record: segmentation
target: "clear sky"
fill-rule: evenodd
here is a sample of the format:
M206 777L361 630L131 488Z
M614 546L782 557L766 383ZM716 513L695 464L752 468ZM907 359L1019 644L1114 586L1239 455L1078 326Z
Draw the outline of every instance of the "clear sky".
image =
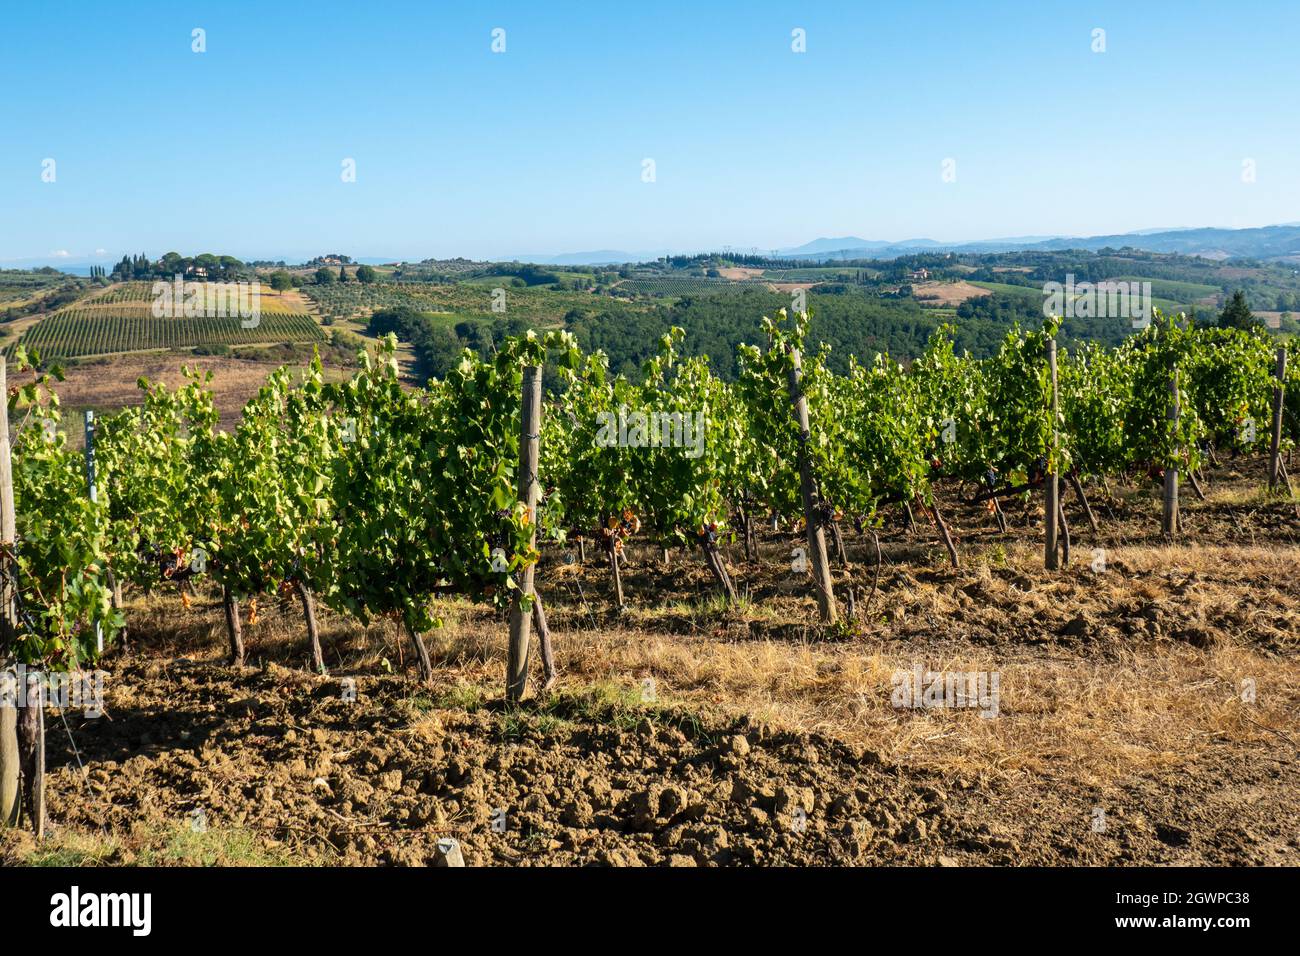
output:
M1178 225L1253 226L1300 220L1300 8L1295 0L1067 2L847 2L333 3L65 3L7 3L0 19L0 258L213 252L289 259L329 252L408 259L441 256L491 257L598 249L642 250L793 246L823 236L954 240L1048 234L1090 235ZM206 30L206 53L191 52L193 28ZM505 53L492 53L492 29L505 29ZM791 51L795 28L806 30L806 53ZM356 182L342 182L342 162L356 163ZM55 182L41 181L45 159L55 159ZM1093 52L1095 28L1105 29L1105 53ZM643 182L644 159L655 160L655 182ZM943 181L943 160L955 160L955 182ZM1254 160L1255 182L1242 182L1245 160Z

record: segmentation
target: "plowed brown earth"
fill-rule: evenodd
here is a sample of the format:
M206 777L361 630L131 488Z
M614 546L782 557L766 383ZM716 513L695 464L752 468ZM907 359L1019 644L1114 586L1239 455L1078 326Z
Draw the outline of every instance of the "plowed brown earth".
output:
M109 415L127 406L143 404L144 394L137 384L142 377L175 389L185 382L185 369L213 374L214 403L220 417L220 427L228 431L237 425L244 407L265 383L268 376L285 359L268 348L244 354L222 357L201 357L179 352L161 352L107 356L75 364L65 370L65 380L57 387L64 409L93 409ZM330 365L327 360L325 375L330 380L345 377L347 373ZM84 442L80 429L70 428L69 440L77 448Z
M943 306L958 305L971 299L991 295L990 291L964 281L946 282L924 282L914 285L914 296L918 301L935 302Z
M438 670L434 688L420 688L407 668L410 656L388 623L366 629L326 615L324 638L330 676L305 674L300 618L292 605L264 607L246 634L253 666L237 673L224 666L220 606L206 598L184 611L173 596L140 597L131 604L134 652L109 664L107 717L50 718L52 839L38 848L24 835L5 836L1 851L10 862L427 864L439 836L456 835L470 865L1031 864L1300 864L1300 586L1295 507L1259 495L1259 466L1211 473L1208 502L1185 501L1185 536L1171 545L1159 537L1158 501L1152 488L1093 489L1103 530L1094 535L1067 497L1076 550L1069 569L1044 574L1036 509L1009 508L1010 534L998 534L986 512L945 501L962 548L963 568L951 570L929 527L885 529L879 572L869 540L849 532L850 568L835 570L838 595L853 587L858 620L838 630L817 627L807 579L789 570L795 533L764 534L758 565L732 546L729 561L745 599L733 610L719 604L697 556L633 548L625 576L629 610L610 609L605 569L549 548L539 571L563 676L553 690L508 709L501 700L506 625L496 614L461 601L438 606L446 624L428 637ZM997 716L956 708L899 710L890 703L895 671L996 671L1001 682Z

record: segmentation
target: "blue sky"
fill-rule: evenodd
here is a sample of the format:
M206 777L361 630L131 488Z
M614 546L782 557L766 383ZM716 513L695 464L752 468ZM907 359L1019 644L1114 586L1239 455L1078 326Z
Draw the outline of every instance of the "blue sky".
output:
M1299 4L1292 2L1027 2L463 3L28 3L7 5L0 34L0 258L213 252L290 259L326 252L407 259L457 255L488 257L610 248L632 250L794 246L821 236L955 240L1041 234L1097 234L1176 225L1254 226L1300 220ZM191 30L206 29L207 53L191 52ZM345 157L356 160L356 183L340 181ZM493 54L491 30L506 30L506 52ZM794 28L806 30L806 53L790 50ZM1106 52L1092 53L1094 28L1105 29ZM55 182L42 182L42 160L55 159ZM956 182L942 181L943 160L955 159ZM655 160L656 182L641 181L646 158ZM1246 159L1255 161L1256 181L1241 181Z

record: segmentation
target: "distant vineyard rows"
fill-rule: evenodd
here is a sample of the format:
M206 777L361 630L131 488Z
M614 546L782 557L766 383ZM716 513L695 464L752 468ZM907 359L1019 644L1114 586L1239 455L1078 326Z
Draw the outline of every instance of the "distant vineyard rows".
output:
M673 296L693 294L726 292L735 288L734 284L726 280L697 277L695 278L634 278L625 280L618 284L619 289L640 294Z
M322 340L324 335L311 317L276 295L262 291L257 304L261 312L256 327L244 328L239 316L157 317L153 316L153 283L133 282L109 288L101 294L84 299L41 320L24 333L20 344L48 356L68 358L139 350ZM216 299L211 286L203 284L200 308L205 308Z
M145 309L129 314L77 307L54 314L38 323L22 337L22 344L47 356L68 358L127 351L292 341L297 342L323 340L323 334L311 317L306 315L276 314L262 315L256 328L243 328L239 317L155 318Z

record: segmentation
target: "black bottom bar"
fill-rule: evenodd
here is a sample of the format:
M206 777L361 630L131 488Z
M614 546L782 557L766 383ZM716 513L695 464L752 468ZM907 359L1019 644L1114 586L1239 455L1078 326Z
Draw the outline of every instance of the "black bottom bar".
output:
M1294 892L1294 873L1283 870L1138 869L1128 870L965 869L839 870L489 870L417 870L281 869L277 870L11 869L0 872L0 896L20 938L95 936L127 945L203 941L205 947L230 942L320 944L334 951L350 942L373 946L377 935L434 929L440 941L446 933L471 933L499 941L507 925L543 935L553 932L628 941L633 928L647 939L766 934L777 926L800 926L800 935L852 933L861 939L967 940L1124 938L1185 940L1192 934L1231 944L1253 929L1279 930L1290 921L1282 910ZM114 917L117 927L71 926ZM150 894L147 898L116 897L104 902L97 894Z

